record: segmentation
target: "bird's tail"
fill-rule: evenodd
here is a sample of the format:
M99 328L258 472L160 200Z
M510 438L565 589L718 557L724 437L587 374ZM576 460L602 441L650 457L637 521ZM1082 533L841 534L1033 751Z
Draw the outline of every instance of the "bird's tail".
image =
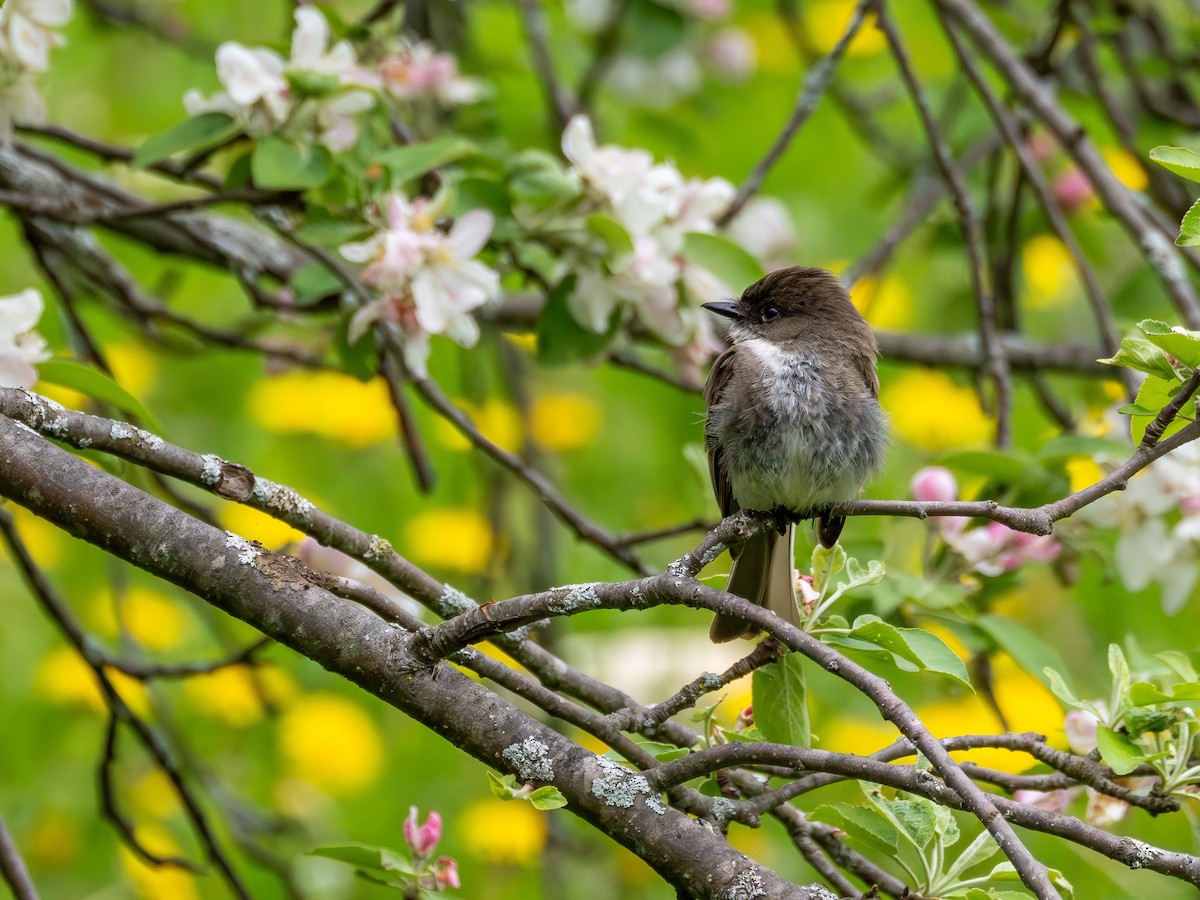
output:
M793 624L800 625L800 619L796 601L793 569L794 543L794 526L789 524L783 535L770 531L756 535L741 545L731 568L726 590L770 610ZM752 637L760 630L739 619L718 614L710 627L710 638L717 643L723 643L742 637Z

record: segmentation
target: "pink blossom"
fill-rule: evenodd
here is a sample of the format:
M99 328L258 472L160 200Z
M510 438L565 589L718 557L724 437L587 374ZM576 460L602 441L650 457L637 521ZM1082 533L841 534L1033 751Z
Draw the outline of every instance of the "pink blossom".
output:
M729 0L688 0L687 11L696 18L712 21L720 21L729 17L730 13Z
M434 863L434 877L439 890L456 889L462 887L455 858L447 856L441 856Z
M929 466L918 471L914 476L910 484L910 490L914 498L921 502L948 502L957 499L957 483L952 473L946 468L939 466Z
M712 37L702 50L703 57L716 73L731 81L742 82L752 75L757 65L757 51L754 41L743 28L729 27L722 30Z
M1047 792L1035 790L1019 790L1014 793L1013 798L1016 802L1042 810L1059 813L1064 812L1072 798L1072 794L1067 790L1058 790Z
M428 95L446 105L471 104L482 96L482 87L476 80L460 76L456 60L449 54L437 51L430 44L418 43L404 48L380 62L377 71L385 89L398 98L406 100Z
M1087 755L1097 747L1096 733L1099 722L1096 716L1089 712L1082 710L1072 710L1065 715L1063 728L1072 752L1081 755Z
M1075 166L1055 178L1052 185L1052 190L1055 197L1064 210L1070 213L1076 212L1088 206L1094 199L1094 190L1091 183L1085 174Z
M418 810L416 806L411 806L408 815L403 824L403 833L405 841L418 858L424 858L431 854L436 847L440 839L442 831L442 821L440 815L435 811L430 811L426 822L418 825Z
M1058 150L1058 146L1053 137L1044 131L1039 130L1032 133L1027 140L1027 146L1034 159L1039 162L1047 162Z

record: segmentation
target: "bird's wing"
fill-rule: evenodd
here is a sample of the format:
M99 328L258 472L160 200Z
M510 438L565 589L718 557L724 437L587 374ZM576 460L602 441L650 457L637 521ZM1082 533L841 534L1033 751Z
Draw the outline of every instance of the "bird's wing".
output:
M705 446L708 459L711 483L722 517L727 516L741 509L733 496L721 448L714 432L711 412L714 406L720 402L735 367L734 347L723 352L715 361L705 386L704 397L708 414L705 432Z
M862 353L854 355L854 365L862 379L863 383L869 388L872 397L878 398L880 384L877 369L877 356L873 353Z

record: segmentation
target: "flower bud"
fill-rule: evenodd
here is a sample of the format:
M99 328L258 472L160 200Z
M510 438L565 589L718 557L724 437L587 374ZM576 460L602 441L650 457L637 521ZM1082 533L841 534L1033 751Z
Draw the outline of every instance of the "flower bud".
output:
M435 811L431 811L425 823L418 825L418 811L416 806L410 806L409 814L403 825L403 834L405 841L417 857L426 857L435 849L440 839L442 827L441 816Z
M931 466L922 469L915 474L910 485L910 490L914 498L921 502L948 502L957 499L957 485L954 476L948 469L938 466Z

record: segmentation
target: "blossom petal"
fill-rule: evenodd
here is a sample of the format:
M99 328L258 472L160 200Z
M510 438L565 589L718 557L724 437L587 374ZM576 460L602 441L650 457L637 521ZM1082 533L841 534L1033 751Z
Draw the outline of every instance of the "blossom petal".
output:
M480 209L474 209L461 216L456 220L447 237L446 246L457 259L466 259L475 256L486 243L490 236L494 225L494 218L490 212Z
M328 23L319 10L310 6L300 6L294 13L295 27L292 34L291 47L291 63L300 68L310 69L319 64L329 41L330 33Z
M578 166L583 165L594 157L597 149L591 124L588 118L582 115L576 115L567 123L562 136L562 149L565 156L573 163Z

